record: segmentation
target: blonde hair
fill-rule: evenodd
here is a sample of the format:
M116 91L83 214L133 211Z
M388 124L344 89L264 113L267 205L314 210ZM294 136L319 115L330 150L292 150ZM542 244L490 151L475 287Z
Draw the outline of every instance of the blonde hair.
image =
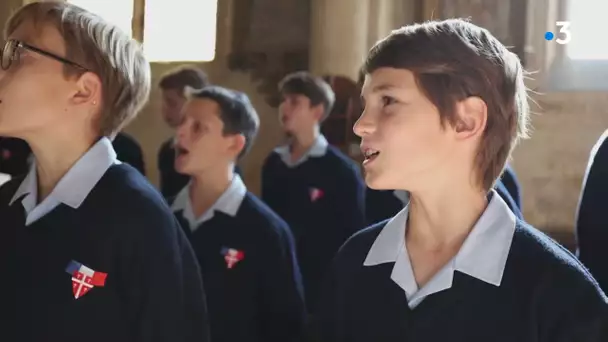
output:
M151 75L150 66L144 55L139 43L131 38L114 25L109 23L99 16L77 6L61 1L33 2L24 6L11 16L6 24L4 34L6 38L26 21L35 25L48 24L55 26L65 40L66 48L66 58L83 66L100 78L102 86L102 107L98 125L101 136L113 136L133 119L148 100L151 87ZM84 72L67 65L65 69L66 77Z

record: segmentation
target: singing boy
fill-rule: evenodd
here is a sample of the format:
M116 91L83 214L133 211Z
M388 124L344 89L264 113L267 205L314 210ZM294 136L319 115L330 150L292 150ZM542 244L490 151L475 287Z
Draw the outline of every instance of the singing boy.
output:
M590 274L568 251L540 232L516 217L501 197L492 189L518 139L525 137L529 118L523 69L518 58L486 30L462 20L453 19L406 26L393 32L370 49L364 68L366 75L362 94L365 110L353 128L360 137L367 185L375 189L397 189L410 191L410 203L392 219L364 230L352 237L342 248L336 259L319 307L315 329L319 341L343 342L374 341L457 341L480 342L484 341L597 342L608 340L608 305L606 297Z
M183 119L177 130L175 170L191 177L190 183L180 191L171 206L190 239L200 264L207 291L212 341L257 341L274 342L295 341L302 332L306 316L300 272L296 259L293 237L286 223L247 189L240 176L233 171L235 163L250 150L258 131L259 119L255 110L246 95L216 86L212 86L191 92L184 108Z
M330 86L322 79L305 72L298 72L285 77L278 86L283 99L278 109L281 125L289 139L288 143L275 149L267 158L262 168L262 199L283 218L288 222L295 235L299 260L302 272L308 308L313 313L319 285L336 252L348 237L366 225L364 204L365 200L365 189L359 169L351 159L329 144L320 131L320 125L329 114L333 105L335 96Z

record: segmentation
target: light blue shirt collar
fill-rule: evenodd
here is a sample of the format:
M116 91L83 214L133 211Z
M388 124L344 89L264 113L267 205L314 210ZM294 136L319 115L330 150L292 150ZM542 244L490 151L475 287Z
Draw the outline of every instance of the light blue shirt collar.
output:
M108 138L102 138L81 157L68 171L60 180L52 191L42 202L38 203L38 184L35 159L31 164L29 173L28 173L11 200L11 205L18 199L23 197L22 204L26 213L26 226L38 220L63 203L75 209L79 208L89 194L108 169L114 164L119 163L111 142Z
M201 224L209 220L213 217L215 211L219 211L234 217L237 213L246 194L247 188L239 175L235 174L232 181L229 186L224 192L216 201L209 210L199 217L195 217L189 195L190 184L188 185L179 192L174 201L171 208L175 212L182 210L182 214L184 218L188 223L191 231L195 231Z
M404 190L394 190L393 193L394 196L402 202L404 206L408 204L409 202L409 192L408 192Z
M283 145L276 148L273 150L280 156L282 161L289 167L295 167L303 163L312 157L321 157L325 155L327 151L329 145L327 140L323 135L319 135L309 150L298 160L294 162L291 160L290 145Z
M454 271L460 271L485 282L496 286L500 286L515 230L516 218L508 206L493 189L492 198L486 209L475 225L456 256L447 264L425 285L421 289L417 286L405 242L405 236L408 211L408 205L388 222L374 242L364 262L364 266L373 266L391 262L395 262L390 278L404 290L410 307L416 307L425 297L451 287Z
M0 173L0 186L5 183L9 181L11 178L12 177L8 174Z

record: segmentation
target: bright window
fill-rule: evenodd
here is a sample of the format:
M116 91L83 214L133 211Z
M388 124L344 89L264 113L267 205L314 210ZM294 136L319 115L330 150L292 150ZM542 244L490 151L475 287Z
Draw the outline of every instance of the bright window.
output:
M608 11L608 1L580 0L568 1L568 13L567 17L570 22L570 30L572 34L572 38L567 45L567 54L569 58L576 60L608 60L608 45L605 41L603 32L605 32L603 23L605 22Z
M146 57L152 62L212 61L215 57L216 35L217 0L146 0L145 11L143 44Z
M88 10L99 15L109 22L113 23L119 27L130 36L132 35L132 29L133 7L134 7L133 0L69 0L68 2Z

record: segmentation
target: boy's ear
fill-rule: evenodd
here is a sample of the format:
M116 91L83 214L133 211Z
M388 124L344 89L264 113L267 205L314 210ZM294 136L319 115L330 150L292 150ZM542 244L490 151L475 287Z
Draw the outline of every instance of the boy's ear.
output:
M313 114L316 120L320 122L323 117L325 112L325 108L323 104L321 103L317 105L312 107L313 111Z
M101 102L101 82L100 78L96 75L90 72L87 72L80 76L77 82L77 87L75 92L72 97L72 102L75 104L83 104L96 105Z
M469 97L456 105L456 109L457 119L454 128L458 138L463 139L468 139L472 137L476 137L482 135L487 123L487 105L480 97Z
M246 143L246 139L244 135L242 134L236 134L232 137L230 146L229 147L230 152L236 157L238 157L245 147Z

